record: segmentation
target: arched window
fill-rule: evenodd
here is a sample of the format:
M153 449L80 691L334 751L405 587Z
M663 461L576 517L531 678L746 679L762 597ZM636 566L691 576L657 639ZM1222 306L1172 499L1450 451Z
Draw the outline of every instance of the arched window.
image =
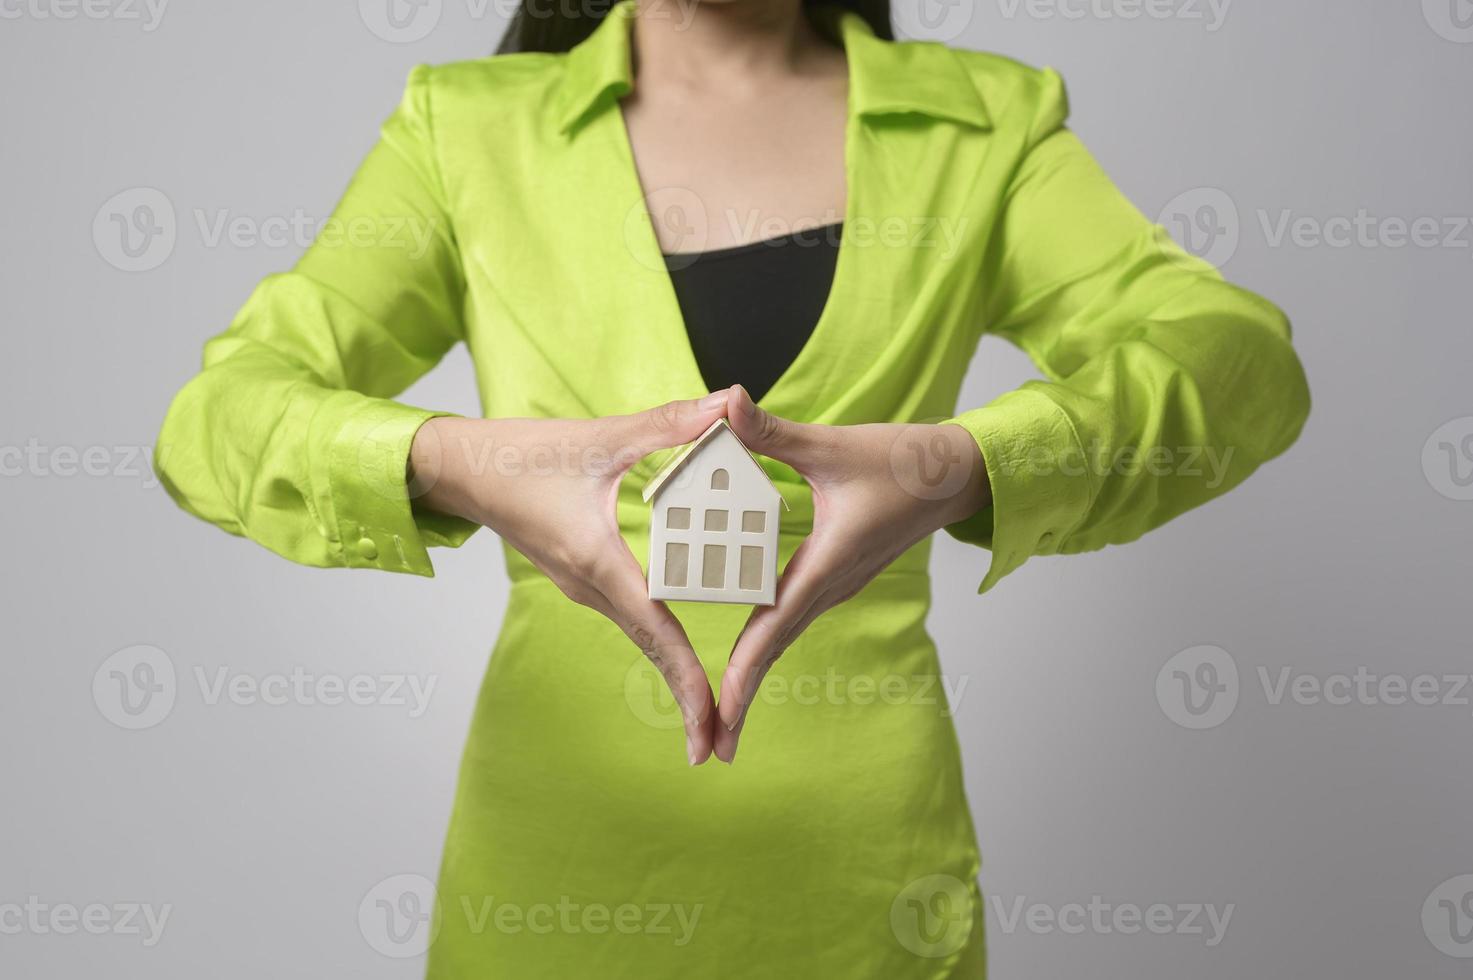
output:
M711 489L716 490L729 490L729 474L726 469L718 468L711 473Z

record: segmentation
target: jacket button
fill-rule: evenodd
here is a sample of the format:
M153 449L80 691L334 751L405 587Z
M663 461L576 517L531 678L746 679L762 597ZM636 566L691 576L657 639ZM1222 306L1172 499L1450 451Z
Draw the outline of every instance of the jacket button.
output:
M376 543L370 538L366 536L359 540L356 546L359 554L364 560L373 561L378 557L378 549Z
M1052 545L1054 538L1053 532L1046 532L1039 538L1039 546L1045 548L1046 548Z

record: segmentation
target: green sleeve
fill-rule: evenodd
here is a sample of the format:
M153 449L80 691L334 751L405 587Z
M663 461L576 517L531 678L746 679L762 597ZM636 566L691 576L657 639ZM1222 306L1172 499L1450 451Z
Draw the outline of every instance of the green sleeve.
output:
M292 271L261 282L229 327L205 346L202 371L177 394L164 421L155 456L162 484L184 510L298 562L314 566L365 567L432 575L427 545L459 546L475 529L467 523L413 510L406 485L407 454L417 428L436 414L389 400L430 369L461 338L464 279L435 154L429 102L429 68L413 71L403 99L317 239Z
M966 427L981 447L992 488L993 505L949 530L957 538L991 548L992 562L979 591L985 591L1033 555L1082 552L1129 541L1230 489L1295 441L1309 413L1309 393L1284 314L1266 300L1225 282L1214 268L1183 251L1127 201L1064 123L1068 105L1057 75L1048 71L1025 154L1010 188L982 271L991 285L986 327L1024 349L1046 377L948 421Z

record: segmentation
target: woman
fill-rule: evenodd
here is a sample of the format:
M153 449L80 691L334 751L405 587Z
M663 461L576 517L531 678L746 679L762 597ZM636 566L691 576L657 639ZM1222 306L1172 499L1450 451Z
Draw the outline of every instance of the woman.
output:
M979 861L934 649L926 633L929 535L939 529L992 549L983 592L1033 555L1078 552L1127 541L1234 486L1296 439L1309 395L1281 313L1183 253L1124 200L1068 129L1060 78L994 56L890 41L886 3L807 8L797 0L710 1L519 17L504 56L412 72L405 97L338 207L339 236L319 241L291 272L264 281L172 406L160 440L166 485L185 509L302 563L431 574L428 545L457 546L483 525L506 541L512 593L472 726L444 857L430 977L981 977L984 968ZM640 486L658 468L651 452L689 442L722 417L758 455L790 505L781 526L785 568L774 607L652 603L637 559L649 546ZM987 330L1022 346L1048 378L956 416L957 394L976 343ZM486 419L453 418L389 401L461 340L472 350ZM681 711L670 723L648 682L657 668Z

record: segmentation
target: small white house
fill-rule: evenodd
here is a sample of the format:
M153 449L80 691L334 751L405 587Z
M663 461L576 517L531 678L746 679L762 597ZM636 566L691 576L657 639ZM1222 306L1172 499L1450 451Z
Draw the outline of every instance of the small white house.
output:
M787 505L759 463L722 418L668 462L643 490L643 500L652 503L649 573L650 598L772 606L776 593L779 511Z

